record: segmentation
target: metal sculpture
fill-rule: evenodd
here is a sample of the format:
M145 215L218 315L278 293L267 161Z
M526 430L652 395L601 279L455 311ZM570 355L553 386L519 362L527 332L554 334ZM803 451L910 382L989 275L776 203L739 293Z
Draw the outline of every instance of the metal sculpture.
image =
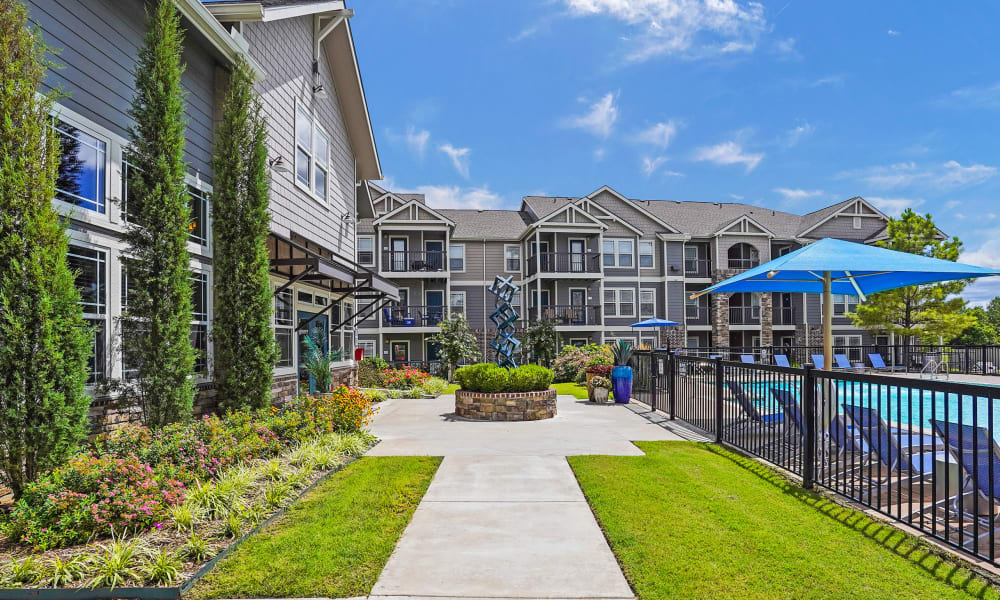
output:
M498 366L513 368L517 367L513 356L520 347L520 341L513 336L515 329L514 324L519 316L517 312L510 304L514 296L521 289L511 281L513 276L504 278L497 275L494 282L488 289L490 293L496 296L495 309L490 315L490 320L497 326L497 333L490 345L496 352L496 362Z

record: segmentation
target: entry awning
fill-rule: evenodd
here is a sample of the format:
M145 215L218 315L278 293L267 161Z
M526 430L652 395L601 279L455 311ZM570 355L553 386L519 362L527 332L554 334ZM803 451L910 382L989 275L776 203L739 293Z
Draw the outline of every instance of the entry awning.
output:
M272 232L267 239L271 273L286 278L287 282L277 288L274 293L278 294L298 282L307 282L342 295L341 300L353 297L357 309L353 315L346 316L342 322L332 326L332 331L336 331L353 320L399 298L398 289L395 285L366 268L342 257L324 256L318 246L314 249L309 247L307 242L301 243ZM331 303L328 307L316 314L313 319L331 309L335 303ZM308 327L308 322L300 323L299 328Z

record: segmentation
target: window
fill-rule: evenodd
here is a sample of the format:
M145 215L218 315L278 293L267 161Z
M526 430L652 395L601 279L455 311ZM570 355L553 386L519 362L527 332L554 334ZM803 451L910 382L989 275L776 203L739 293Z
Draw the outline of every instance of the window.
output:
M651 289L639 290L639 303L640 317L654 317L655 313L656 297L655 290Z
M690 295L685 295L685 317L690 320L697 320L700 316L700 306L701 308L700 298L691 298Z
M363 350L363 354L364 358L369 358L376 357L375 350L376 345L374 340L357 340L357 347Z
M275 335L279 350L279 356L276 366L281 367L293 367L293 333L292 329L294 325L293 314L293 295L291 289L285 289L274 296L274 317Z
M460 272L465 270L465 248L464 244L451 244L449 247L449 266L450 270Z
M83 315L85 320L93 329L92 354L89 360L89 374L88 383L95 383L106 375L107 358L106 354L107 310L107 252L76 245L70 245L67 257L70 269L76 273L76 284L80 292Z
M518 315L522 315L521 308L521 292L517 290L512 296L510 303L511 306Z
M520 247L516 245L506 245L504 249L505 257L505 271L510 272L520 272L521 267L520 264Z
M197 352L194 367L195 372L201 374L207 374L209 352L208 348L209 324L209 274L204 271L194 271L191 276L192 288L192 320L190 337L192 345Z
M374 265L374 237L369 236L358 237L358 262L362 265Z
M455 313L465 315L466 296L466 292L456 292L454 291L450 293L450 309L451 313Z
M106 212L106 179L107 143L62 121L57 121L53 128L60 137L61 155L56 184L56 199L102 214Z
M313 301L313 297L311 293L303 291L299 291L297 294L297 299L299 302L311 304Z
M861 229L862 227L862 221L861 217L853 217L853 229Z
M836 316L841 316L852 312L856 312L858 303L859 297L854 295L834 294L833 297L833 314Z
M631 317L635 316L635 289L621 288L623 289L604 289L604 314L608 316Z
M728 269L747 269L755 267L759 265L759 251L753 246L746 243L737 243L729 248L727 252L728 264Z
M638 245L639 255L639 266L642 268L654 268L654 241L639 241Z
M189 184L188 188L190 211L189 240L194 243L207 247L209 243L209 194Z
M330 139L328 135L300 104L297 104L295 119L295 178L296 184L305 189L325 204L327 200L329 173Z
M778 248L778 252L777 253L779 257L784 256L788 254L792 251L792 247L790 246L785 245Z
M633 240L625 239L605 239L603 243L603 263L605 267L612 267L629 268L633 266Z
M862 340L862 335L834 335L833 340L834 352L837 353L847 354L849 362L856 363L863 361L863 355L861 346Z

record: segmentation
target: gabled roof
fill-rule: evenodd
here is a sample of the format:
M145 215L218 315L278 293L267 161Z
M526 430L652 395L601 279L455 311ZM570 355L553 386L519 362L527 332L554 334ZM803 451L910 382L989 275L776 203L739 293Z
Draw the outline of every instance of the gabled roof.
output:
M382 215L374 220L375 225L393 222L413 223L416 222L423 223L432 222L432 220L404 219L392 219L396 216L408 211L414 214L421 212L427 213L435 219L448 226L454 226L455 222L440 212L429 207L420 200L412 199L404 204L389 212Z
M455 222L455 227L451 235L451 240L507 240L514 241L519 239L529 224L529 216L522 211L506 210L446 209L438 211Z
M720 227L714 234L721 235L728 233L746 235L766 235L774 238L774 234L766 227L748 215L744 214L731 222ZM732 231L735 227L736 231Z
M565 225L570 226L575 225L592 226L602 228L606 227L597 219L591 215L580 206L581 201L569 203L534 222L533 225L539 225L550 222L561 214L567 214L566 222L552 223L555 225ZM577 216L582 216L586 222L582 223L576 220Z
M601 193L608 193L616 197L623 202L635 207L646 216L661 226L667 229L672 233L678 233L677 229L665 221L643 207L641 203L634 202L607 185L605 185L584 197L588 199L593 199Z
M849 199L807 214L802 217L801 226L798 236L804 236L824 223L849 210L860 206L862 211L867 211L858 214L867 214L870 216L878 216L887 221L888 217L874 206L870 203L858 195ZM853 217L855 213L851 213Z

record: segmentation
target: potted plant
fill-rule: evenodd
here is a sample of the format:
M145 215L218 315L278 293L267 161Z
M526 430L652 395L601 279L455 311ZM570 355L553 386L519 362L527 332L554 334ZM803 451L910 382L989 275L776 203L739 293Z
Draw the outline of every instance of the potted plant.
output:
M611 376L612 366L611 364L595 364L586 366L586 386L589 394L593 389L593 379L598 376L608 378Z
M590 379L590 382L592 386L591 399L596 403L607 403L608 401L611 388L611 384L610 380L603 376L597 375Z
M631 343L625 340L619 340L612 348L615 366L612 371L612 383L614 394L615 403L628 403L631 395L632 381L633 377L632 368L628 366L633 351Z

